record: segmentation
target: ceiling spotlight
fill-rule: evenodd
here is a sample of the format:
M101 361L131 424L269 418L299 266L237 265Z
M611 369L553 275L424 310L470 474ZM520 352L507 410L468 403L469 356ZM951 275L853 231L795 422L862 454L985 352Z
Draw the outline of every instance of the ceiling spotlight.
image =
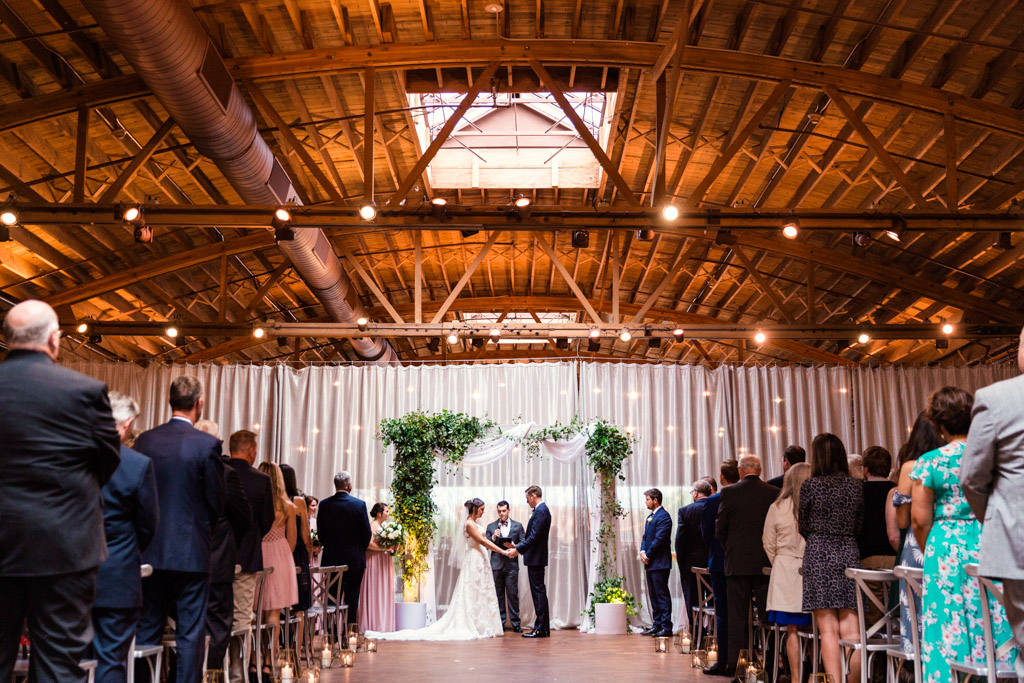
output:
M89 344L98 344L102 343L102 335L98 334L91 334L88 339Z
M999 233L995 246L1001 250L1008 250L1012 248L1012 237L1010 232L1005 231Z
M666 204L662 209L661 214L663 219L667 221L675 221L679 217L680 213L679 208L672 204Z
M150 226L142 225L140 226L136 226L133 231L133 238L136 243L151 243L153 240L153 230Z
M89 329L89 325L83 322L78 325L76 329L77 333L83 334L87 333Z
M114 217L123 221L124 224L140 227L145 225L144 213L142 205L137 204L130 204L128 205L120 204L114 213Z
M935 340L935 349L941 350L948 349L949 345L948 339L942 338Z
M871 237L869 232L861 231L856 231L852 233L852 240L855 247L865 247L869 245L871 241Z
M588 352L596 352L600 350L601 344L600 335L594 335L592 330L591 335L588 340L587 348Z
M278 228L288 224L292 219L290 212L284 208L279 208L275 210L271 223L272 227Z
M684 330L681 328L676 328L673 332L673 336L676 342L682 342L684 339Z
M368 327L368 319L365 317L361 317L357 319L357 326L359 330L365 332Z
M734 245L738 242L738 238L730 230L718 230L714 240L716 245L721 246L730 246Z
M586 230L573 230L571 234L571 241L573 248L581 249L585 249L589 247L589 232Z
M754 336L754 339L757 344L761 344L765 342L767 338L766 334L761 331L757 331Z
M440 346L440 340L436 338L429 338L427 341L427 347L430 351L430 352L435 354L439 352Z
M287 348L288 344L287 338L283 337L278 337L276 343L279 349L283 349Z
M648 348L660 348L662 344L662 339L659 337L652 337L648 339Z
M140 207L136 206L133 206L126 208L123 214L123 221L130 223L134 223L141 215L141 211Z
M261 327L256 327L253 331L253 336L257 339L262 339L265 335L265 330Z
M454 345L458 343L459 337L457 333L453 331L447 337L447 341L450 345Z
M954 328L952 324L946 323L942 325L941 332L942 330L943 334L950 335L954 332Z
M170 326L165 329L165 335L171 338L176 338L179 332L177 328L173 326Z
M861 344L865 344L869 342L870 340L870 336L866 333L861 333L858 337L858 342Z
M431 213L434 218L438 220L442 220L446 217L448 201L442 197L435 197L430 200L431 208Z
M5 207L0 214L0 224L6 227L12 227L18 224L18 215L13 207Z
M654 233L653 229L637 229L635 236L637 241L652 241L654 238Z
M884 232L891 239L899 243L906 228L906 221L901 216L897 216L892 219L892 226Z
M592 339L596 339L600 338L601 334L600 330L597 328L592 328L589 333L589 338Z
M474 338L470 341L473 347L478 349L484 346L485 340L481 338Z
M518 194L511 205L511 212L522 221L530 216L532 209L532 200L528 197L522 194Z
M496 327L490 329L489 333L490 339L497 343L501 335L501 329Z
M479 233L479 230L465 229L459 231L464 238L469 238Z
M631 333L627 329L623 329L619 336L620 340L624 342L629 342L632 337Z
M375 219L377 215L377 210L375 202L372 200L363 203L359 208L359 215L362 220L367 221L371 221Z
M796 238L799 233L799 222L795 219L790 219L785 222L782 227L782 233L785 238L791 240Z
M501 13L503 11L504 7L502 2L487 2L484 7L485 11L495 14Z
M568 349L569 344L569 340L566 338L557 338L555 341L556 347L559 349Z

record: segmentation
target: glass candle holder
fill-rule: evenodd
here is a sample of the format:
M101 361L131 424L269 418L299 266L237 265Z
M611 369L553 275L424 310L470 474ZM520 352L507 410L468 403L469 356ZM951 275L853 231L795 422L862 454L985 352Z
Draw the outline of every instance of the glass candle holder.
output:
M676 647L679 653L684 654L690 654L692 646L692 642L690 634L688 630L684 630L677 634L675 642Z
M656 653L668 653L670 644L670 638L666 636L660 636L653 638Z
M300 679L301 683L320 683L320 670L316 666L305 671Z
M707 660L708 666L715 665L718 661L718 650L716 641L711 637L707 637L705 640L705 649L707 653Z
M348 649L354 651L358 651L360 642L360 632L358 624L354 622L347 624L346 631L346 641Z
M350 649L345 649L340 652L339 657L339 663L342 668L350 668L354 666L355 660L355 651Z
M223 670L217 669L208 669L204 675L203 683L226 683L226 681Z
M695 669L703 669L708 667L707 656L706 650L700 649L692 651L691 667Z
M378 650L378 642L376 638L363 638L363 647L365 652L370 653L376 653Z
M830 674L824 673L820 673L816 674L812 674L810 679L811 683L834 683L834 679Z
M324 645L319 654L320 658L321 667L326 669L331 667L334 659L334 651L329 642L325 640Z
M281 683L297 683L300 670L298 659L294 650L290 649L282 649L279 654L276 661L277 667Z
M747 665L742 675L741 683L764 683L766 679L765 671L756 664L751 663ZM740 670L737 666L738 678Z

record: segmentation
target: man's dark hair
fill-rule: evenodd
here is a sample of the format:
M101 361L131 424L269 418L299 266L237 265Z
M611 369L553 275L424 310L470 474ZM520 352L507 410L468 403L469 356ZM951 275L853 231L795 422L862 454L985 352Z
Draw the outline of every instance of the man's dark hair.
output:
M238 430L229 436L229 453L237 453L246 450L257 443L257 438L255 433L249 430Z
M727 459L722 462L720 469L720 474L723 482L729 485L737 483L740 479L738 465L738 461L735 459Z
M806 462L806 453L804 449L797 445L789 445L785 450L783 456L786 461L791 465Z
M644 495L649 497L656 501L660 505L662 504L663 498L662 492L656 488L651 488L644 492Z
M826 476L840 474L849 475L848 456L844 445L839 437L831 433L822 433L815 437L812 444L811 477Z
M503 507L508 508L510 508L508 501L504 500L500 500L496 505L497 508Z
M203 387L202 383L198 378L189 375L186 375L175 378L172 382L170 388L170 405L173 411L187 411L193 409L203 393Z
M713 493L717 493L718 489L718 482L712 475L708 475L701 478L708 483Z
M888 450L881 446L869 446L862 454L864 466L869 476L878 477L888 477L892 469L892 455Z
M934 392L930 397L926 411L928 419L939 428L944 429L949 435L966 435L970 427L973 404L973 396L965 390L956 387L946 386Z

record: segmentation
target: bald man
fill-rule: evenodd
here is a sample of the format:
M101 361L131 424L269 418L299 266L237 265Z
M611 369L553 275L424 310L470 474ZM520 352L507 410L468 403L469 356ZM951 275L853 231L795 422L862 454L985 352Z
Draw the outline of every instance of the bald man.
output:
M98 567L106 558L101 488L118 468L120 443L105 384L55 364L59 353L61 333L55 311L43 301L28 300L13 307L4 318L3 333L9 354L0 366L0 465L0 681L10 680L23 623L27 619L32 644L31 679L41 682L85 682L88 676L79 666L92 642L91 611L95 596Z

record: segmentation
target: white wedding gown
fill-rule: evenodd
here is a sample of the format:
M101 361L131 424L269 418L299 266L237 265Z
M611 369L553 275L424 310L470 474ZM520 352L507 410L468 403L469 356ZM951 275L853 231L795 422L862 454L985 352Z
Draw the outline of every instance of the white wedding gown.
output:
M367 631L367 636L385 640L425 641L461 641L503 636L503 626L499 612L492 574L486 549L463 530L461 541L466 544L461 569L448 610L437 622L421 629L409 629L387 633ZM477 524L482 537L485 528Z

